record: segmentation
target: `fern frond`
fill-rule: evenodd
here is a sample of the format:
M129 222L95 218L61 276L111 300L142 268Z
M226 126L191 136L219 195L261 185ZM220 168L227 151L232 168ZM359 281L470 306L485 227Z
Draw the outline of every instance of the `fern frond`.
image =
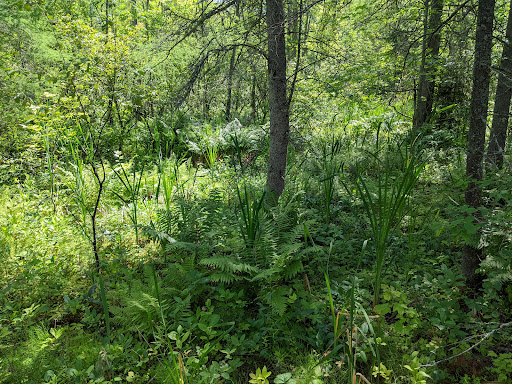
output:
M289 281L290 280L295 277L299 273L301 272L305 269L301 260L294 260L285 267L283 273L284 271L285 280Z
M161 293L163 297L167 298L171 298L175 296L176 291L180 292L185 292L188 286L188 282L185 276L185 272L182 266L178 263L171 263L163 272L163 276L161 284L160 284L162 292ZM166 291L169 290L169 292Z
M188 273L192 271L194 269L195 263L195 254L191 254L191 255L183 259L181 266L184 273Z
M200 261L200 264L215 268L225 272L236 273L252 273L258 271L258 268L229 256L214 256L212 257L206 258Z
M217 272L210 275L209 280L214 283L230 284L236 281L240 281L244 278L242 276L238 276L232 273L224 272Z
M193 254L199 250L200 250L201 246L201 245L196 243L183 241L175 241L172 243L170 243L165 246L165 251L171 253L178 251L183 251L189 254Z
M269 281L273 280L272 277L280 273L282 269L276 268L267 268L262 270L254 276L252 277L251 282L263 280Z
M291 289L286 286L280 286L276 289L270 293L270 298L269 303L272 309L278 316L282 316L285 312L287 308L288 304L288 297L290 293Z
M154 225L150 225L148 226L142 226L142 233L146 236L153 240L154 242L162 244L171 244L175 242L176 242L176 240L170 236L168 232L167 231L163 231L159 229Z
M215 270L210 274L210 281L215 282L227 283L228 284L239 280L248 278L259 270L248 263L242 261L231 256L218 255L200 260L200 264L207 266Z
M184 298L178 297L180 296L175 296L174 299L175 303L174 303L172 311L170 311L170 317L175 320L176 323L182 322L187 319L193 316L193 312L191 308L191 300L193 296L189 295Z
M159 323L160 315L160 307L157 298L149 293L138 290L133 290L127 298L122 299L122 310L118 311L113 311L114 315L113 322L129 327L133 327L146 332L152 332L154 325ZM164 311L169 308L166 303L162 301L162 310Z

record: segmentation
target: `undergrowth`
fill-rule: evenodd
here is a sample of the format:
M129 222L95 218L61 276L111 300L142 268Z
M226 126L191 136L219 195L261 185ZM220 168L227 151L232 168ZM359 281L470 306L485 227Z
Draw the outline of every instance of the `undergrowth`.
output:
M405 124L391 114L346 122L306 142L292 143L287 189L275 208L266 208L263 184L264 165L256 151L262 138L255 128L244 136L238 125L216 130L209 128L213 137L197 134L179 148L194 147L195 159L170 155L172 148L130 163L120 158L105 166L106 182L96 220L101 271L92 268L93 253L74 193L74 166L54 158L52 178L27 176L18 185L2 186L0 210L0 352L0 383L221 383L271 382L276 383L394 383L423 382L458 383L511 379L508 370L511 314L509 168L486 187L486 221L481 242L487 257L481 268L488 275L482 295L469 295L460 274L459 258L462 246L472 237L460 195L464 182L457 160L446 162L446 149L425 146L415 164L411 152L390 144L406 138ZM81 172L84 193L96 189L90 169Z

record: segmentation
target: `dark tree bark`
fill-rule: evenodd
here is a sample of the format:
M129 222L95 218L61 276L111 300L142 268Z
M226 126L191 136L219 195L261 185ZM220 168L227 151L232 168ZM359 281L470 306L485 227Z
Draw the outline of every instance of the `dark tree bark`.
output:
M299 1L298 18L298 22L296 21L293 28L297 36L295 42L297 47L295 51L295 69L293 74L292 79L290 90L288 98L288 104L291 105L296 84L297 78L299 72L300 66L302 39L302 25L303 9L303 5L302 0ZM297 17L294 18L297 19Z
M486 162L487 169L491 170L493 166L501 168L504 160L504 152L506 143L510 106L512 94L512 0L511 0L506 31L506 36L503 48L499 73L495 99L491 132L487 151Z
M208 86L208 83L205 77L203 84L202 93L203 98L202 102L203 110L203 117L205 120L209 120L210 114L210 98Z
M131 0L130 11L132 16L132 20L131 22L132 26L136 26L138 24L137 11L137 5L136 1L138 0Z
M257 112L256 109L256 70L254 66L253 67L252 71L251 92L251 99L250 103L251 109L251 121L254 122L256 121Z
M105 27L106 35L108 35L109 31L109 0L106 0L105 11Z
M233 77L235 68L236 48L235 46L232 50L232 54L230 59L230 63L227 81L227 95L225 115L227 121L229 121L231 117L232 92L233 82Z
M477 225L483 218L479 209L482 204L482 192L479 184L483 175L483 163L485 139L491 70L491 59L493 24L495 0L479 0L478 5L477 24L475 44L475 55L473 73L473 85L470 112L470 124L468 134L468 139L466 173L469 183L465 193L465 201L468 206L476 209L474 216ZM478 244L468 244L464 246L462 260L462 272L469 287L475 289L480 288L483 278L475 272L479 267L483 253L481 248L478 248Z
M289 139L289 104L287 99L286 80L285 20L283 0L266 0L266 15L268 34L268 65L269 87L270 131L270 144L267 177L267 191L268 189L267 201L269 205L275 205L279 197L284 191L287 160L287 151Z
M432 0L430 11L430 17L428 17L428 2L425 4L424 31L422 59L418 89L418 94L416 106L413 119L413 127L415 131L428 121L432 113L435 85L435 75L441 40L441 22L443 10L443 0Z
M209 58L209 52L205 49L206 53L202 52L202 57L200 57L191 69L187 83L185 84L179 89L175 98L174 108L179 109L189 96L191 92L194 85L198 79Z

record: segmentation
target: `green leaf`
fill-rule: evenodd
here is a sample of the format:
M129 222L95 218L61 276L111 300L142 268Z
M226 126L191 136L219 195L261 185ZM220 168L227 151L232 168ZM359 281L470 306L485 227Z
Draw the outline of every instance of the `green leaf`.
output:
M291 373L284 373L277 376L276 377L274 381L275 384L277 384L288 383L288 382L292 375Z
M476 234L480 226L481 225L475 225L474 223L475 217L471 216L469 216L465 218L464 227L467 233L471 235Z
M391 312L391 308L390 304L380 304L375 306L375 312L380 315L383 315Z

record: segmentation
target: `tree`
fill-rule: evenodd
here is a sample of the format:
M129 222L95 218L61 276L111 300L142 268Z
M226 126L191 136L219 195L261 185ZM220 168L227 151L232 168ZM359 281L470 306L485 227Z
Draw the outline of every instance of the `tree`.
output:
M233 81L233 75L235 70L236 48L235 46L232 50L231 55L229 66L227 82L227 94L225 114L226 121L229 121L231 117L232 95Z
M470 124L468 134L466 173L469 182L465 192L465 203L474 210L474 225L479 226L483 218L480 209L482 202L482 194L480 185L483 175L483 163L485 139L491 70L491 59L493 24L495 0L479 0L478 5L477 24L475 44L475 53L473 73L473 85L470 109ZM462 271L468 286L475 289L481 285L482 277L476 273L483 254L482 249L476 244L466 244L463 249L462 262Z
M432 0L431 7L430 18L428 17L429 9L427 0L425 4L424 29L421 67L416 106L413 119L413 129L416 131L424 124L428 121L432 112L435 84L435 71L440 47L441 37L441 18L443 10L443 0Z
M266 0L266 14L268 37L268 66L269 88L270 126L270 144L267 177L268 201L271 205L277 203L277 200L284 190L287 159L287 151L289 139L289 104L287 99L286 80L285 18L283 0Z
M497 86L491 131L486 158L486 167L491 169L491 166L502 167L504 158L504 151L506 143L510 105L512 94L512 1L511 1L506 30L505 40L503 44L503 48Z

